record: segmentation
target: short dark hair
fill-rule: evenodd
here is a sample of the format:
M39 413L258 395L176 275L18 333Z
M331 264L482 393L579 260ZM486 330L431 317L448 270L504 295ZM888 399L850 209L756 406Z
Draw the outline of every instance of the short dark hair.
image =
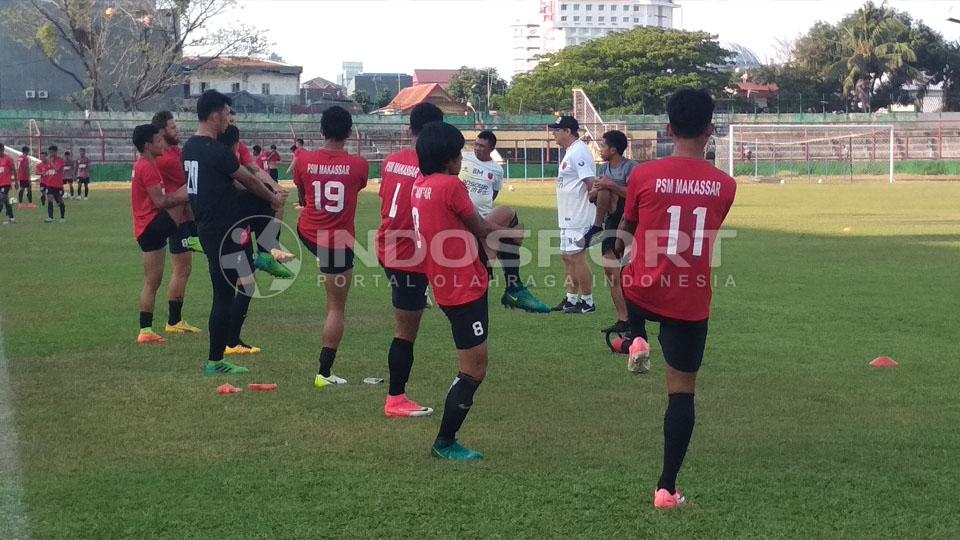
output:
M612 130L602 134L602 139L606 145L616 150L618 154L623 155L628 146L628 140L625 134L619 130Z
M261 153L262 149L263 148L259 145L254 145L252 148L252 150L255 155Z
M240 133L238 128L234 125L229 125L226 129L223 134L218 137L218 141L223 144L230 148L240 141Z
M68 150L64 152L64 154L65 156L72 155L70 151ZM0 146L2 146L1 144Z
M670 97L667 103L667 111L669 122L674 134L678 137L686 139L693 139L699 137L705 133L711 123L715 105L713 99L705 89L680 88Z
M172 112L163 110L156 113L152 118L151 123L161 130L166 128L168 122L174 118Z
M47 151L43 151L43 150L39 153L42 155L47 155Z
M270 147L271 150L276 150L277 148L278 147L274 144L273 143Z
M461 132L454 126L444 122L432 122L424 125L418 136L416 144L416 149L421 173L426 175L443 172L448 164L459 156L466 143Z
M30 150L28 146L23 146L21 149L21 153L26 154L28 154Z
M297 150L297 146L296 145L292 145L290 148L291 152L295 152Z
M296 143L298 143L302 146L306 145L305 144L305 142L303 138L296 138Z
M159 133L157 126L151 123L152 124L144 124L136 126L133 131L132 141L138 152L143 152L146 144L152 142L155 135Z
M444 115L441 109L435 105L425 102L417 105L411 110L410 117L410 131L414 136L418 136L424 127L431 122L443 122Z
M345 109L338 106L332 106L323 112L321 118L321 132L325 138L331 139L335 141L344 141L349 137L353 124L351 114Z
M207 90L197 99L196 107L198 120L202 122L207 120L211 114L221 111L224 107L231 106L232 102L231 98L215 90Z
M58 147L55 145L51 145L48 147L48 151L53 152L58 151Z
M497 143L497 139L495 134L489 130L485 130L480 132L477 136L477 138L482 139L488 142L491 146L491 148L495 148Z
M80 152L84 152L86 151L85 148L82 147L80 148L79 149Z

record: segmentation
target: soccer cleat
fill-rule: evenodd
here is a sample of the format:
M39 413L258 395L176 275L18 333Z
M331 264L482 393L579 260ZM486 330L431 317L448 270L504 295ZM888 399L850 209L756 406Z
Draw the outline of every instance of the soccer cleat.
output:
M584 313L584 303L582 300L576 303L565 303L561 313L568 314L580 314Z
M480 460L484 457L481 453L471 450L463 446L459 442L455 441L448 446L442 447L435 442L431 452L434 457L451 461L459 462Z
M322 388L327 386L336 385L340 385L347 384L346 380L335 375L331 373L329 377L324 377L323 375L317 374L315 378L314 385L317 388Z
M629 322L619 320L611 326L601 330L601 333L611 333L624 334L629 332Z
M236 375L248 373L249 370L247 368L235 365L228 361L224 360L218 361L208 361L203 372L207 375L216 375L231 374Z
M675 494L671 494L665 489L657 489L654 495L654 507L660 510L667 510L676 509L685 505L686 503L686 499L678 489Z
M65 218L60 218L59 223L61 224L65 223Z
M141 345L152 344L162 344L166 343L166 339L154 333L152 329L143 329L138 333L137 343Z
M282 279L291 279L296 276L288 269L281 264L272 256L268 253L260 252L259 251L254 261L254 265L256 269L264 271L275 277Z
M241 343L235 346L229 346L225 347L224 355L245 355L256 354L261 352L261 348L247 345Z
M572 309L576 307L578 303L572 303L564 299L560 304L552 308L551 307L551 311L556 312L562 312L566 313L568 309Z
M631 344L628 353L627 369L632 373L639 374L647 373L650 368L650 347L646 340L641 337L636 337Z
M193 326L187 323L184 319L174 325L166 324L165 328L165 332L173 334L200 333L201 329Z
M17 205L17 209L23 209L24 207L25 206L21 203L18 203Z
M46 223L50 224L54 223L54 222L53 218L51 218L47 217L49 218L44 218L44 223Z
M30 209L36 209L37 207L38 206L34 203L29 203L27 207Z
M593 313L597 310L595 304L588 304L582 300L578 303L579 310L580 308L580 313L586 314Z
M432 415L433 409L428 407L424 407L407 398L405 394L398 396L387 396L384 411L386 417L417 417Z
M184 247L186 247L189 251L199 253L205 253L198 237L191 236L183 240Z
M512 291L505 291L500 301L504 307L512 309L519 309L527 312L536 313L549 313L552 309L539 301L526 287L522 286Z
M291 253L275 248L270 250L270 255L279 262L282 263L288 262L295 259L295 255Z
M603 232L603 228L595 225L594 225L584 234L585 235L574 244L581 249L591 246L593 238L599 233Z

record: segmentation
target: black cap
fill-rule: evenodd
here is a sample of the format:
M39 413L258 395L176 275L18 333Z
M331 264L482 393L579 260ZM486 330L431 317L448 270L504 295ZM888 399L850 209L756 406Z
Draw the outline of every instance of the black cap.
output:
M555 122L546 126L550 129L568 129L572 132L579 130L579 123L574 117L570 116L559 116Z

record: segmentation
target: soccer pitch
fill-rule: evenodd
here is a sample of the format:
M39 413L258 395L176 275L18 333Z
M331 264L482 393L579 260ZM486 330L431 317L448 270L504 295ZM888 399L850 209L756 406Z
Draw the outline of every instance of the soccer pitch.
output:
M22 504L8 505L11 476L0 477L0 538L21 517L31 538L490 538L716 538L951 537L960 529L955 500L960 471L957 329L960 313L960 184L742 185L726 226L738 237L724 240L706 354L697 395L697 429L678 486L692 503L688 509L666 515L652 509L651 497L662 459L663 362L655 339L651 374L637 377L626 372L624 358L606 351L599 329L616 320L597 267L597 315L534 315L499 309L502 282L491 286L490 370L460 437L487 457L478 464L439 463L428 454L441 415L395 421L382 416L386 387L361 384L363 377L387 375L386 356L393 329L390 295L379 268L356 268L368 281L350 292L346 331L334 371L351 382L344 388L313 389L325 299L313 263L306 263L290 290L252 303L243 338L264 351L239 362L252 370L246 377L204 378L210 287L203 257L197 255L183 315L205 331L201 336L173 336L164 347L137 347L137 297L142 281L140 254L132 236L128 191L95 192L90 201L67 201L67 224L44 225L42 210L18 210L16 226L0 228L0 324L9 374L8 400L13 409L19 462L0 454L3 471L20 469ZM425 314L408 391L416 401L439 410L457 368L448 323L437 308ZM520 185L499 200L519 209L521 221L533 231L557 227L553 183ZM561 284L546 286L548 275L562 276L562 261L554 255L548 268L525 267L522 274L536 279L535 294L551 306L562 298ZM214 389L221 383L278 382L278 391L221 397ZM369 190L358 208L358 237L379 222L377 194ZM893 370L870 369L866 363L885 354L901 363ZM156 321L166 319L166 278L157 302Z

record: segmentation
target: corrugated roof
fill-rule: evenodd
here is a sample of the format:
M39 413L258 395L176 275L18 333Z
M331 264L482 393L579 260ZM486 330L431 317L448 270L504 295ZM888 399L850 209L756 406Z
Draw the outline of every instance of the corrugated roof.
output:
M298 73L302 72L302 67L251 57L222 57L211 59L208 57L184 57L182 65L189 68L201 66L205 69L271 69Z
M449 94L437 83L412 86L401 90L388 105L380 111L407 112L420 103L429 102L436 105L447 114L461 114L469 109L451 98Z

